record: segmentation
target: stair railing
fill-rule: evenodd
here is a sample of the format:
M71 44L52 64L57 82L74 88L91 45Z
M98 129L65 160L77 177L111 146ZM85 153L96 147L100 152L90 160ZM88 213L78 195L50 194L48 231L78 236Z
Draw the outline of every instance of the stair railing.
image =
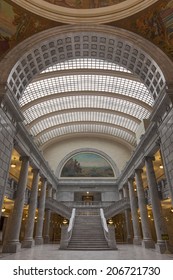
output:
M72 212L69 223L68 228L64 226L61 227L61 234L60 249L65 249L67 248L72 235L72 233L74 226L76 211L75 207L74 209L73 207Z
M107 223L105 218L103 209L101 207L100 210L101 221L104 233L105 238L108 243L109 247L112 249L117 250L115 236L115 232L113 228L111 226L111 228L109 227L108 229Z
M68 235L68 242L71 238L71 237L74 225L75 217L76 213L76 209L74 208L73 208L71 217L69 222L68 231L67 229Z
M101 207L100 210L101 221L104 232L105 237L108 243L109 243L109 233L108 228L104 214L103 210Z

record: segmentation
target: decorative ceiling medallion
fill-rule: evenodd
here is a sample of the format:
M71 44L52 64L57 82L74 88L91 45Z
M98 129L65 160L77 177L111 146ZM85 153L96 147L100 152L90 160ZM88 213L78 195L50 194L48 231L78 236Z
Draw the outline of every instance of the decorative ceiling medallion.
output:
M104 0L50 0L11 0L16 4L17 4L30 11L38 15L49 19L54 21L66 23L100 23L104 23L119 20L125 18L134 14L144 9L157 2L158 0Z

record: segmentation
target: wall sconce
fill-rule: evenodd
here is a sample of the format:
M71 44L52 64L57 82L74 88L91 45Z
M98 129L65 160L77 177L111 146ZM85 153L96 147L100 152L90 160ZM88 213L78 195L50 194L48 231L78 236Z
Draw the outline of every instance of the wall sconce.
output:
M1 211L3 214L6 210L5 207L3 207Z
M173 213L173 207L171 207L170 212Z
M112 219L109 219L108 222L109 225L113 225L114 224Z
M68 224L68 220L66 219L65 219L62 221L63 225L67 225Z
M16 163L14 161L16 160L15 156L13 160L11 163L11 168L15 168L16 167Z
M163 165L161 163L159 166L160 169L163 169Z

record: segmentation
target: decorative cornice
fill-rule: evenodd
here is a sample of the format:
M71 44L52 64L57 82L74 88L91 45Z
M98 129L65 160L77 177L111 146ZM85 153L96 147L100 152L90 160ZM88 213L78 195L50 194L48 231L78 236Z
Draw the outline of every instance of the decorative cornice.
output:
M47 18L51 20L60 22L73 24L76 23L92 23L94 22L98 24L103 23L119 20L125 18L134 14L144 9L157 2L159 0L126 0L121 3L105 7L92 9L75 9L59 6L61 5L55 5L42 0L12 0L12 1L26 9L36 14Z

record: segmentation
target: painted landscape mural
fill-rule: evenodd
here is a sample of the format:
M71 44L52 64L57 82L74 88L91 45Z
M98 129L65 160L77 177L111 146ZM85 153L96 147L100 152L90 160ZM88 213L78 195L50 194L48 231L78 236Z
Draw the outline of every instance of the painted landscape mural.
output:
M89 152L83 152L75 155L68 160L64 166L62 170L61 177L114 177L114 174L111 166L110 165L104 158L97 154Z

